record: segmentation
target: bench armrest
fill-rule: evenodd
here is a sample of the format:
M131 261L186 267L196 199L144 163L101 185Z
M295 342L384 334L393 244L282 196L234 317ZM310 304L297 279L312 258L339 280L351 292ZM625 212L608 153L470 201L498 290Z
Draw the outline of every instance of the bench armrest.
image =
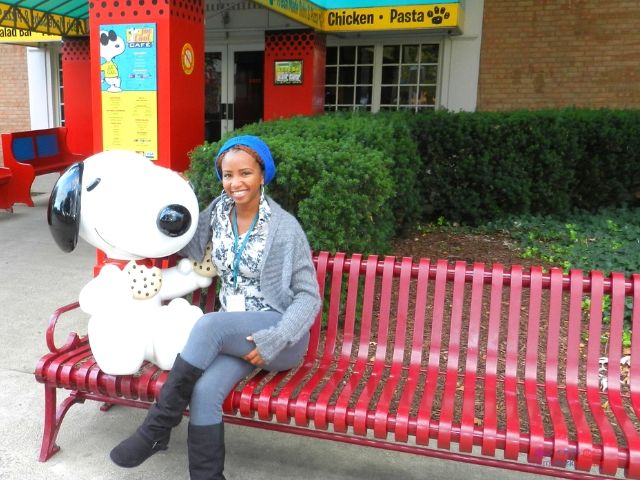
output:
M48 326L46 332L46 342L50 352L53 353L58 353L65 350L73 348L82 341L82 337L75 332L70 332L64 345L60 348L56 347L54 335L56 326L59 318L63 314L79 308L79 302L75 302L56 309L49 319Z

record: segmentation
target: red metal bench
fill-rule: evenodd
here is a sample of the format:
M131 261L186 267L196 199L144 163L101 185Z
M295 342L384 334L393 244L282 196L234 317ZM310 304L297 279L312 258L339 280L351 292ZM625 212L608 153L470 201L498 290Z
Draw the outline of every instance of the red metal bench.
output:
M81 161L86 157L82 155L70 152L66 143L67 128L63 127L7 133L2 133L2 142L4 166L10 169L16 181L15 188L18 199L13 203L25 203L29 206L34 206L30 193L31 187L36 176L51 173L60 173L67 169L71 164Z
M238 385L225 401L225 422L410 453L567 478L601 478L621 474L629 478L640 478L640 442L638 416L640 412L640 323L640 274L627 279L618 273L606 278L599 271L586 275L576 270L565 276L557 268L546 274L539 268L505 267L437 261L336 255L321 252L314 258L325 306L313 326L309 351L301 366L294 371L275 374L258 373ZM116 377L102 373L95 364L86 337L72 333L63 347L54 346L54 330L60 317L79 306L75 303L57 310L51 318L46 336L50 352L40 359L34 375L45 387L45 428L40 458L44 462L57 451L56 435L66 413L73 404L88 400L147 409L167 377L153 365L146 364L137 375ZM622 335L625 316L634 321L629 371L621 373ZM193 299L210 311L215 305L215 286ZM58 388L72 391L58 407L56 393ZM603 313L603 296L611 297L611 310ZM602 356L609 356L608 368L602 369ZM602 391L603 379L608 380L608 390Z

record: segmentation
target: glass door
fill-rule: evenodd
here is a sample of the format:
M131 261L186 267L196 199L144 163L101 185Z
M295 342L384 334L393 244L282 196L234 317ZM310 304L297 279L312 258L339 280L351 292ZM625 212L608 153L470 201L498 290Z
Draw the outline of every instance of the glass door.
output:
M217 141L226 133L247 124L258 122L263 118L264 92L264 81L263 66L264 52L256 45L224 45L219 48L205 53L205 140L212 142Z
M205 52L205 59L205 140L212 142L219 140L221 138L223 117L222 112L223 108L222 99L223 82L222 69L222 51L216 52Z
M233 54L234 70L233 81L234 114L233 119L233 128L239 128L247 124L258 122L263 118L264 96L264 76L263 71L264 67L263 63L264 55L264 51L235 51Z

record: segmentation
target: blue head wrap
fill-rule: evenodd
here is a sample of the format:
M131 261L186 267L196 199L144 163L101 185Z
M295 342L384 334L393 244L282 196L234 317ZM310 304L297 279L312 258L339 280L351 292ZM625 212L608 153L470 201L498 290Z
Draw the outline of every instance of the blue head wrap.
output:
M216 158L215 166L218 179L222 180L221 170L218 164L218 158L224 153L234 147L239 146L245 146L250 148L256 152L260 158L262 162L264 170L264 182L266 186L274 177L276 172L275 164L269 148L259 137L250 135L241 135L230 139L225 142L217 153Z

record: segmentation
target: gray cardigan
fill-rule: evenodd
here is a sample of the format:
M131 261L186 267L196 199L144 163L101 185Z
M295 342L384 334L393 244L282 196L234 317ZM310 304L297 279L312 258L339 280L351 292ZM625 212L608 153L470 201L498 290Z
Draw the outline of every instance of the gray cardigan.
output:
M254 341L261 356L268 363L286 347L295 344L310 328L320 308L321 302L315 269L312 262L310 245L302 228L296 219L277 204L274 200L267 196L267 200L272 213L265 247L260 266L260 287L266 301L272 308L282 314L282 318L276 326L253 333ZM199 261L203 259L206 246L212 239L211 217L213 209L221 197L217 197L205 210L200 213L196 233L190 242L179 254Z

